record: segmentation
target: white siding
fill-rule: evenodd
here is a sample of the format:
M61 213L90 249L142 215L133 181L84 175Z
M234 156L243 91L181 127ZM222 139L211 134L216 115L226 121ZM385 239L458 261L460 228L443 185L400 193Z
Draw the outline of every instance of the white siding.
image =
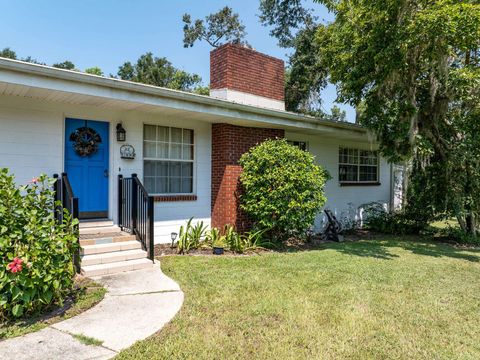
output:
M16 177L17 184L25 183L41 173L51 175L62 172L64 168L64 119L68 117L110 122L109 217L116 220L117 214L117 174L128 176L136 172L141 180L143 176L143 123L194 129L195 139L194 193L198 196L196 201L182 202L155 202L155 243L170 242L170 233L176 231L192 216L210 225L211 192L210 188L211 182L211 123L135 111L117 111L95 107L73 105L9 96L0 96L0 167L7 167ZM120 148L124 143L135 146L136 156L134 160L120 159ZM120 121L127 132L127 142L116 142L115 127Z
M116 221L117 213L117 174L128 176L135 172L142 180L143 174L143 123L194 129L195 134L194 192L197 196L197 201L179 202L155 202L155 243L170 243L170 232L176 232L191 217L210 226L211 202L211 124L205 121L193 120L184 115L180 118L169 115L147 113L134 110L120 111L108 108L67 104L10 96L0 96L0 167L8 167L15 175L18 183L25 183L42 172L49 175L62 172L64 168L64 119L67 117L110 122L110 150L109 217ZM308 141L309 150L316 156L318 163L326 168L333 177L326 186L328 200L327 207L333 210L340 217L362 204L373 201L379 201L386 204L390 203L390 165L382 160L380 166L380 186L340 187L338 181L338 149L341 145L369 149L370 145L365 142L355 142L287 132L286 136L288 140ZM120 121L127 132L127 142L136 148L136 160L125 160L120 158L120 146L124 144L116 141L115 128ZM322 218L321 213L316 220L316 229L320 230Z
M355 142L350 140L330 139L321 136L307 135L287 132L285 136L289 140L306 141L308 145L308 151L314 155L317 163L329 172L332 178L326 184L326 193L327 201L325 208L331 209L339 220L347 218L351 219L356 217L360 221L361 213L358 208L362 205L371 202L381 202L387 210L390 204L391 174L391 166L385 159L381 158L379 169L379 179L380 185L368 186L340 186L338 171L339 147L347 147L370 150L375 149L375 147L367 142ZM317 217L315 221L315 230L320 231L323 225L324 217L323 211Z
M62 140L63 128L61 117L54 113L47 111L40 112L26 107L19 108L13 107L8 107L8 104L0 102L0 167L7 167L15 174L17 182L22 184L27 182L42 172L50 174L61 171L63 160Z

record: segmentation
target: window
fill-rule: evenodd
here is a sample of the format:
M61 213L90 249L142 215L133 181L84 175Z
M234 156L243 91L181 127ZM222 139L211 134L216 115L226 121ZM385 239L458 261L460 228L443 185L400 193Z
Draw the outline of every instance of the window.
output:
M291 145L295 146L304 151L307 151L307 143L303 141L291 141L287 140L287 143Z
M168 194L193 193L193 174L194 152L194 134L193 130L169 127L149 125L144 125L144 146L143 150L144 160L144 182L146 190L150 193L157 194Z
M377 151L373 151L354 149L340 148L339 153L339 182L375 183L378 182L378 169L379 159Z

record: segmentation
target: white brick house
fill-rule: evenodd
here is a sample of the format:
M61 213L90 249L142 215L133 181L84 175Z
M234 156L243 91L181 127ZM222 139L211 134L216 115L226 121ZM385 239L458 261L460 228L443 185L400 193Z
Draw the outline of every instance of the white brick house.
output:
M9 168L19 183L24 183L40 173L52 174L67 172L79 201L81 217L104 217L118 222L118 174L128 176L135 173L155 200L155 243L169 242L171 233L191 217L218 226L228 221L240 227L242 219L237 213L233 190L223 186L228 176L238 176L228 170L237 165L235 157L225 160L228 156L239 151L239 147L249 146L271 134L280 134L314 154L318 163L327 169L332 176L326 187L327 206L339 215L354 211L362 204L374 201L383 202L388 209L394 205L393 166L380 157L366 130L354 124L324 120L283 111L283 65L281 61L238 46L228 45L211 54L211 97L199 95L0 58L0 166ZM72 133L82 127L95 129L102 137L98 158L80 159L75 152ZM136 155L133 159L121 158L121 146L132 145ZM126 132L126 141L117 141L116 129L119 123ZM250 133L252 144L238 144L235 139ZM322 215L318 215L315 229L320 230Z

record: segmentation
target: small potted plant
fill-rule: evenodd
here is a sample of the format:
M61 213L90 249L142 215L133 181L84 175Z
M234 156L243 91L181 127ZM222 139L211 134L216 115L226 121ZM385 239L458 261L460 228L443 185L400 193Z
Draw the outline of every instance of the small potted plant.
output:
M221 236L218 228L211 228L209 232L207 234L207 241L209 242L213 249L213 253L216 255L221 255L224 253L225 241L224 236Z
M223 237L218 240L218 241L213 244L213 253L216 255L220 255L224 254L224 246L225 246L223 241Z
M211 246L215 255L220 255L224 254L225 242L225 236L220 235L220 230L217 228L213 227L207 232L206 239L206 243L210 246Z

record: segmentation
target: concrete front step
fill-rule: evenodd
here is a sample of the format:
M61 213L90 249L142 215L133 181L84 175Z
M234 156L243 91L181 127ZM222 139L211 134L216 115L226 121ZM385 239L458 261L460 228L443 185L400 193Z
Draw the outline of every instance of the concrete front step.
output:
M81 274L88 277L101 276L123 272L148 268L154 266L153 262L146 258L142 258L144 259L139 259L124 261L103 264L91 265L82 266Z
M81 255L89 255L105 253L124 251L128 250L141 249L141 243L135 239L130 241L117 242L102 244L90 245L82 246L80 250Z
M88 228L103 227L113 226L114 224L112 220L81 220L79 224L79 228L82 229Z
M115 252L95 254L89 255L84 255L81 260L82 267L93 265L112 263L116 262L147 258L147 252L141 249L136 249L132 250L120 251Z
M88 237L88 235L84 235L80 240L80 245L82 246L93 245L106 244L111 243L122 242L136 240L136 236L124 233L114 233L112 234L105 234L106 236L91 238Z
M109 225L107 226L103 226L89 227L91 226L85 227L80 227L79 230L80 235L92 235L114 233L121 232L121 229L116 225Z

